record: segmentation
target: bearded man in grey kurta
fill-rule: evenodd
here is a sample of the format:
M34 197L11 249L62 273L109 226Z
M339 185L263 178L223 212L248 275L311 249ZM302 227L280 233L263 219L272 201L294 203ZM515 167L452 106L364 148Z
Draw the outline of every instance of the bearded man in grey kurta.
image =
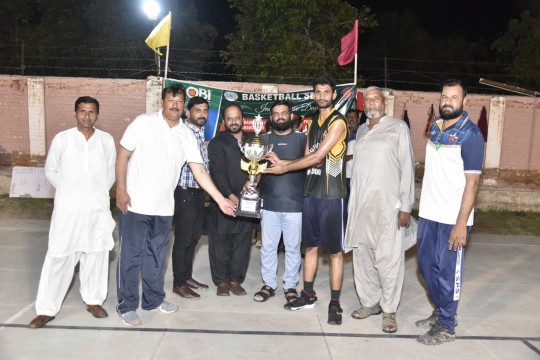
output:
M381 90L375 87L369 87L364 94L364 110L368 118L367 122L359 128L354 149L350 196L348 208L348 220L345 241L345 251L353 250L353 261L355 285L362 307L351 314L354 319L361 319L383 312L383 331L392 333L397 331L396 312L400 299L404 272L404 243L405 231L410 225L410 214L414 201L414 159L409 130L404 121L385 115L385 100Z

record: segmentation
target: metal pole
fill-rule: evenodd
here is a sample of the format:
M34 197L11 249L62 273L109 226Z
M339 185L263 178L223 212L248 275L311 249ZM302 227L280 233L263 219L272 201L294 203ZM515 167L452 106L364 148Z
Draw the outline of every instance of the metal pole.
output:
M169 56L169 44L167 46L166 57L165 64L164 75L164 79L163 83L165 87L165 82L167 79L168 62Z
M159 79L160 73L160 58L157 52L155 52L155 63L157 70L157 76ZM153 22L153 29L157 28L156 27L156 20L158 19L154 19ZM160 50L160 48L157 48L158 53Z
M384 87L387 88L388 88L387 82L388 76L387 59L387 57L384 57Z
M21 75L25 76L24 75L25 66L24 61L24 50L25 46L24 42L22 42L21 47Z
M157 77L161 76L160 75L160 57L158 53L156 51L155 55L155 59L157 68ZM160 51L160 48L157 48L157 51Z
M355 53L354 64L354 83L356 86L357 82L357 53Z

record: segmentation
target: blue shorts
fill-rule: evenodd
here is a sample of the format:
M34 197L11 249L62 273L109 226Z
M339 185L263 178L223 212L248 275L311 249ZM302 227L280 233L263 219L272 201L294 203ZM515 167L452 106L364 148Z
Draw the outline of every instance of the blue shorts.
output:
M304 198L302 220L302 247L306 248L313 247L322 247L324 253L329 254L335 254L344 250L343 243L345 231L345 199L320 199L309 196Z

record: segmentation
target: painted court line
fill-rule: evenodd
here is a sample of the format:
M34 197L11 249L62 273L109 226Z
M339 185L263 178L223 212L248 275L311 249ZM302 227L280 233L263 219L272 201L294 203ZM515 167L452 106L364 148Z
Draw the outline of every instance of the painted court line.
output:
M46 326L36 331L42 331L48 329L83 330L108 331L128 331L151 332L188 333L210 334L243 335L276 336L307 336L318 337L322 336L331 337L371 338L380 338L384 339L391 338L414 339L419 335L378 334L333 333L317 332L295 332L273 331L226 330L196 329L155 328L129 327L103 327L81 326L53 325L47 324ZM505 341L519 341L523 342L540 341L540 337L520 337L498 336L458 336L457 340L482 340ZM2 323L0 326L12 328L26 328L27 324L14 324ZM534 347L531 343L527 346Z
M529 342L531 340L522 340L523 343L528 347L539 355L540 355L540 349L539 349L533 345Z
M5 321L0 328L0 330L4 329L5 328L4 325L11 324L20 317L35 306L35 301L33 301L33 302L29 304L22 309L18 312Z
M10 324L12 323L29 310L35 306L35 301L33 301L33 302L29 304L22 309L7 320L6 320L4 324Z

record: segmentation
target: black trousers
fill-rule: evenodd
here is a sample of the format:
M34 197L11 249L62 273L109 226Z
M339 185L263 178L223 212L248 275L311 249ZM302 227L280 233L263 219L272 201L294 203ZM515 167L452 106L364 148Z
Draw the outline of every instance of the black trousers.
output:
M174 287L180 287L186 284L186 281L192 278L193 264L195 249L201 236L205 221L206 213L204 205L204 192L199 189L183 188L178 185L174 193L175 198L174 223L175 221L174 242L172 253L172 260L174 283Z
M249 262L250 250L251 246L252 230L247 232L228 234L221 234L209 233L209 255L212 279L215 285L217 285L222 282L230 282L232 281L242 283L245 279Z

